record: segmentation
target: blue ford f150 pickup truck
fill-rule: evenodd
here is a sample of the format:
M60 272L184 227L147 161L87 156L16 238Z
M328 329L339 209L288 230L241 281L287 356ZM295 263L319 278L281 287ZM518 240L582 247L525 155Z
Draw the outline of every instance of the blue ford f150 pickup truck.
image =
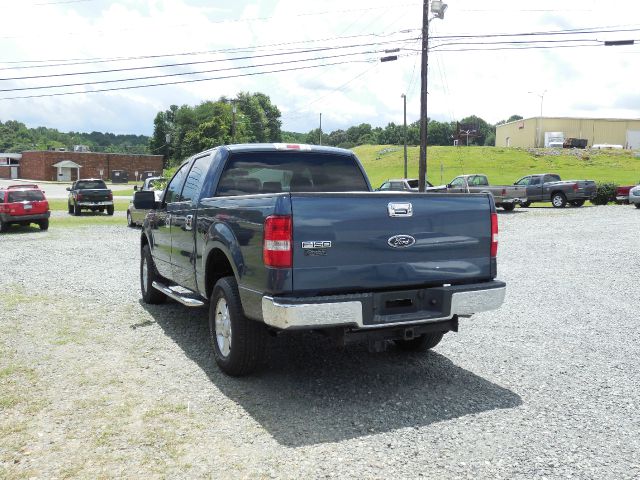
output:
M142 229L140 273L143 301L161 304L168 296L192 308L208 304L211 343L217 365L230 376L250 373L263 361L268 335L296 329L318 330L335 337L341 345L355 341L368 342L370 349L382 350L391 339L403 350L424 350L434 347L446 332L458 330L458 317L498 308L503 302L506 284L496 280L497 216L493 200L489 194L434 194L373 192L360 162L349 150L305 145L253 144L218 147L196 155L183 163L170 181L161 200L156 202L153 192L135 192L135 207L150 209Z

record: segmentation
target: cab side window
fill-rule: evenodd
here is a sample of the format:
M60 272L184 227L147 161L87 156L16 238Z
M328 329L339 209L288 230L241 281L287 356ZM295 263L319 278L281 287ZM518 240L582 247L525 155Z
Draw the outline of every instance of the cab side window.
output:
M390 190L391 186L390 182L386 182L382 184L379 189L381 191L386 191Z
M529 185L540 185L541 183L541 178L539 177L532 177L530 181Z
M206 175L210 161L210 156L206 155L197 159L194 163L188 175L178 201L184 202L191 201L198 198L202 185L203 180Z
M461 188L464 187L464 179L461 177L457 177L451 181L451 187L457 188Z
M164 203L171 203L179 201L180 194L184 181L187 172L187 168L188 164L184 164L176 173L168 185L166 191L164 199Z
M532 180L531 177L525 177L516 182L516 185L522 186L526 186L530 184L531 180Z

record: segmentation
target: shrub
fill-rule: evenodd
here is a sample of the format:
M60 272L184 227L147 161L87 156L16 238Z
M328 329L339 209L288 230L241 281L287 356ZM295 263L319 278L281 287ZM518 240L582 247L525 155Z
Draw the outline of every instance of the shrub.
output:
M610 202L615 201L616 191L618 185L613 183L598 182L596 186L596 193L595 197L590 200L594 205L605 205Z

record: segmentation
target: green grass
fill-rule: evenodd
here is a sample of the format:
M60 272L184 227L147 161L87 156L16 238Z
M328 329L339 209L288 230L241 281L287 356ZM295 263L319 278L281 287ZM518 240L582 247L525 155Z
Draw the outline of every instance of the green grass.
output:
M126 225L126 220L121 217L109 216L105 214L87 215L84 214L78 217L70 215L67 217L54 217L50 218L50 229L62 227L69 228L100 225Z
M637 184L640 179L640 158L635 158L632 151L595 151L538 149L529 151L525 149L496 147L445 147L436 146L428 148L427 155L428 177L433 184L447 183L456 176L461 174L478 173L486 174L492 184L511 184L525 175L536 173L557 173L564 179L586 179L625 185ZM389 178L403 178L403 146L363 145L352 149L363 164L374 188ZM417 179L419 147L408 147L408 177Z
M68 211L68 203L67 199L48 199L50 210L55 211ZM124 199L115 199L114 201L115 211L126 211L129 205L129 201ZM90 212L90 210L83 210L83 212Z

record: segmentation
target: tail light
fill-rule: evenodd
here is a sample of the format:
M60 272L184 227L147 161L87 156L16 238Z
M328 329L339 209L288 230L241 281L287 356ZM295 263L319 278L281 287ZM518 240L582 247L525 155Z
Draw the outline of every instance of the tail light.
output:
M113 195L110 191L108 195L108 200L113 200Z
M292 268L292 220L291 216L280 216L274 215L266 218L264 225L263 254L263 259L265 266L279 268Z
M578 184L574 183L572 187L574 191L577 191L579 189Z
M491 242L490 253L491 257L497 257L498 241L498 220L497 213L493 212L495 213L491 213Z
M78 201L83 200L83 195L80 193L77 194L77 199Z
M507 192L506 188L503 188L502 191L502 196L506 196Z

